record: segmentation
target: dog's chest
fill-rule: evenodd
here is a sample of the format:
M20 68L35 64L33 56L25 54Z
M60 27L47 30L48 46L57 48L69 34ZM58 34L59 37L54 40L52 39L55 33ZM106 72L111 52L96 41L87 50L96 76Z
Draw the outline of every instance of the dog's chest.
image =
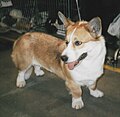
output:
M81 86L87 86L88 87L94 84L95 81L91 80L85 80L81 81L75 81Z
M98 76L99 76L103 73L102 72L98 74L95 75L94 73L87 73L87 70L86 72L82 73L84 72L77 72L79 73L75 72L72 72L71 74L74 81L81 86L87 86L87 87L93 84L95 84L93 83L97 80Z

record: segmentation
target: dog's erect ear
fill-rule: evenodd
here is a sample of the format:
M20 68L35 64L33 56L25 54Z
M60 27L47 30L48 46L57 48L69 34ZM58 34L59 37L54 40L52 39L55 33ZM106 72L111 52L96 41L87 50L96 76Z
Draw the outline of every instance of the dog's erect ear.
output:
M75 23L73 22L67 18L66 18L59 10L58 15L60 19L63 23L66 29L69 25L73 25Z
M94 18L88 22L87 27L93 37L96 38L100 36L101 36L102 30L101 19L98 17L96 17Z

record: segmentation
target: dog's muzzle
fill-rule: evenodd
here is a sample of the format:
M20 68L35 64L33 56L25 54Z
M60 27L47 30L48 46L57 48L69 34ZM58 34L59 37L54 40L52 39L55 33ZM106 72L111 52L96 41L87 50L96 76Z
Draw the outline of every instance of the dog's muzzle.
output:
M80 57L76 60L72 62L67 62L68 60L68 56L66 55L61 56L61 60L66 64L67 64L69 69L71 70L74 69L74 68L79 62L87 57L87 52L86 52L82 54L81 53Z
M61 55L61 59L63 62L67 62L68 58L67 55L63 55L62 57Z

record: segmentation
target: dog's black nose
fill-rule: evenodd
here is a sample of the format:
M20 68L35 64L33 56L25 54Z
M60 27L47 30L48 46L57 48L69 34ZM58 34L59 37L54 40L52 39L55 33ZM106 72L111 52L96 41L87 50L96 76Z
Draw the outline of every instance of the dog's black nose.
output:
M65 62L69 59L68 58L66 55L62 55L64 56L61 56L61 60L64 62Z

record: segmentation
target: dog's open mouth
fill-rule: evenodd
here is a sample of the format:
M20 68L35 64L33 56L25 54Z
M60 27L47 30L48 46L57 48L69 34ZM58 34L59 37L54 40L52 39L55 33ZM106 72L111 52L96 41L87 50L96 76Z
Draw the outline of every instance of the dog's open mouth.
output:
M75 66L79 64L79 62L87 57L87 52L86 52L82 54L77 60L72 62L66 63L68 66L69 70L73 70L75 67Z
M73 70L74 68L79 62L77 60L72 62L67 63L69 70Z

